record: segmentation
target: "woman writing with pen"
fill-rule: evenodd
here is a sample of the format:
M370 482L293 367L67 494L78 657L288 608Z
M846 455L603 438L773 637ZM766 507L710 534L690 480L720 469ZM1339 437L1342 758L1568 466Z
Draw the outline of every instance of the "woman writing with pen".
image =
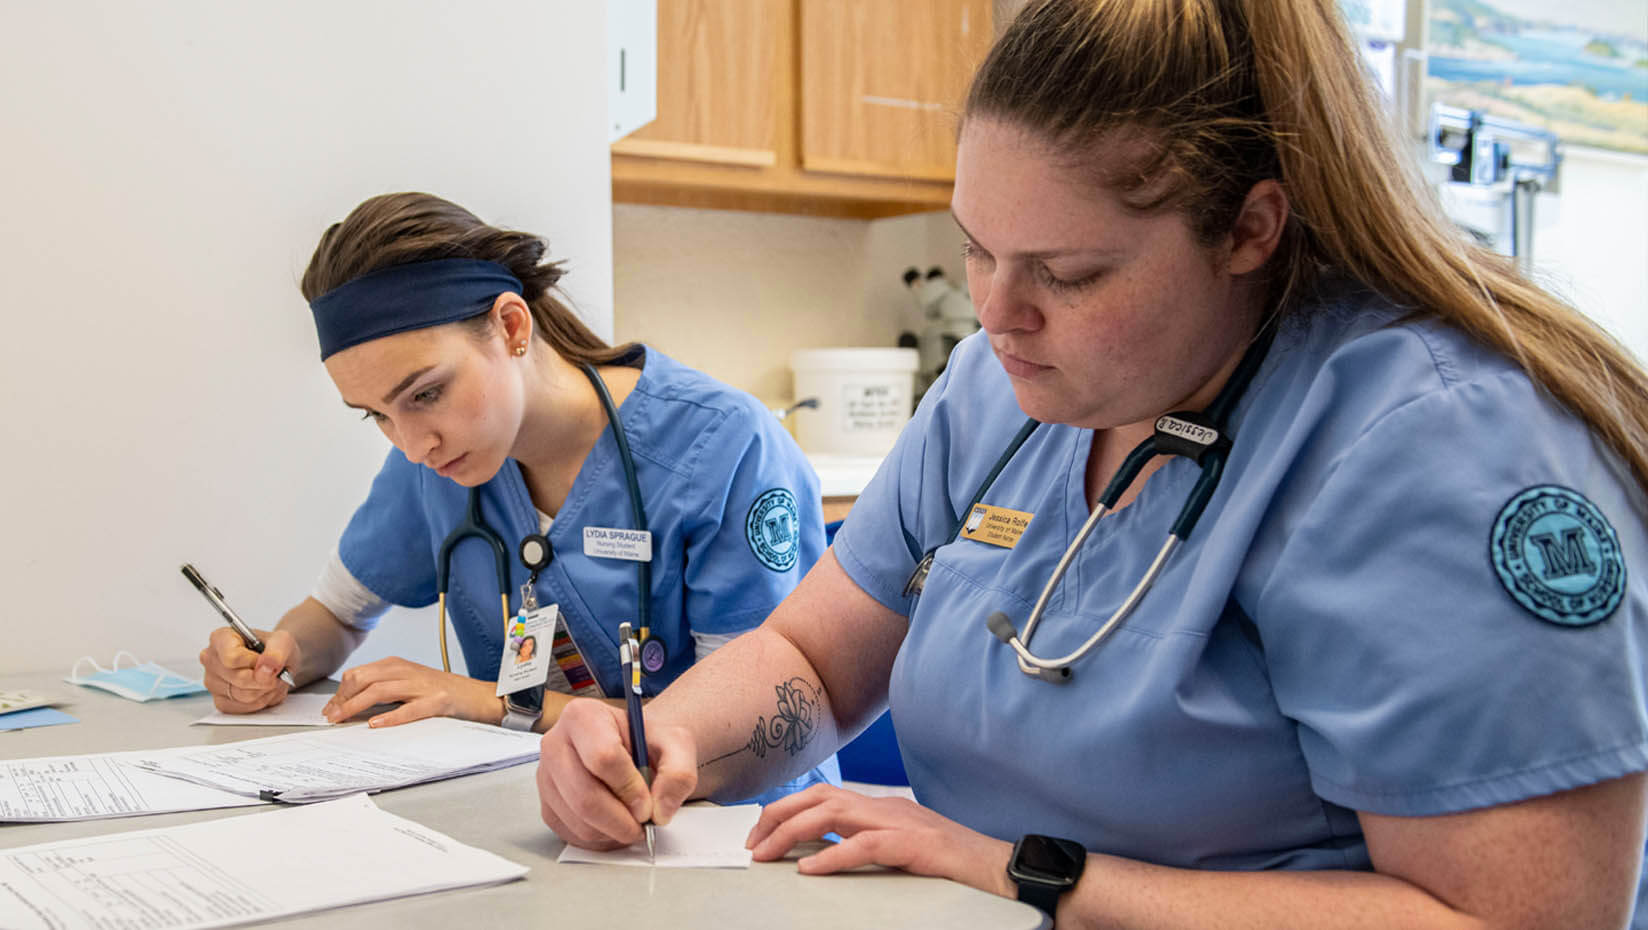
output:
M769 613L819 556L824 543L817 481L797 446L758 402L639 344L607 346L554 296L562 270L536 236L489 226L459 206L426 193L373 197L325 232L303 277L327 370L345 403L381 429L394 447L308 598L286 613L256 654L228 627L214 632L200 659L219 710L248 713L283 700L288 688L276 675L286 667L301 686L338 670L390 605L440 605L452 618L468 676L393 657L346 670L326 715L343 721L381 702L400 704L368 721L382 727L438 714L523 728L547 729L574 694L621 698L618 625L626 620L645 628L640 657L648 696ZM506 659L531 654L552 683L543 693L498 685ZM768 793L773 796L837 776L831 758ZM521 623L557 612L540 628Z
M808 875L882 865L966 883L1046 909L1060 927L1501 930L1638 927L1648 911L1643 865L1648 800L1648 374L1599 328L1452 228L1410 176L1333 0L1030 0L981 65L961 114L953 205L983 332L961 343L821 561L762 627L691 670L644 709L651 788L624 761L625 715L595 702L573 701L543 741L538 784L543 820L567 842L599 848L635 842L646 819L666 824L686 798L743 796L807 767L890 707L916 803L819 786L767 806L747 843L762 861L832 833L842 840L798 859ZM750 734L785 706L806 714L806 737L771 752Z

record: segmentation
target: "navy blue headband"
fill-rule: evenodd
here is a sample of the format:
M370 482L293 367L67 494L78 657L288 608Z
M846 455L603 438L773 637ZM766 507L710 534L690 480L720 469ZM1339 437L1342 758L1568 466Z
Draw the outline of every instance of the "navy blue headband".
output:
M392 334L463 320L488 311L498 295L507 291L524 295L521 283L503 264L471 259L444 259L386 267L356 278L315 299L310 305L318 334L322 361L345 348Z

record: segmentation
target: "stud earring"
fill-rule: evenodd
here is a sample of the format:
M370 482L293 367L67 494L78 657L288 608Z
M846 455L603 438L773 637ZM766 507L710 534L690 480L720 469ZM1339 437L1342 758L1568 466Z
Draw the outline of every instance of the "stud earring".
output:
M519 344L514 347L514 354L517 356L525 356L528 350L527 344L523 344Z

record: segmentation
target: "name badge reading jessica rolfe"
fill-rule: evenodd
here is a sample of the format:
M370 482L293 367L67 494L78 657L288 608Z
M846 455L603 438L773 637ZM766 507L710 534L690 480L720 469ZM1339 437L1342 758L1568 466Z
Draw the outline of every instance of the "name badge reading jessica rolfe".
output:
M1010 549L1015 547L1033 518L1035 514L982 504L976 504L965 519L961 534L962 538Z
M650 531L587 526L583 530L583 551L586 556L597 558L619 559L632 561L651 562L652 540Z

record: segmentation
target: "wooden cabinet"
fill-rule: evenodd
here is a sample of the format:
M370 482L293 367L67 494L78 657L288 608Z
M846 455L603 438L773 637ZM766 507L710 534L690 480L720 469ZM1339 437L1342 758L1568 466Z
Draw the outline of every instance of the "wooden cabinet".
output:
M769 0L660 0L658 7L659 44L657 114L655 121L612 145L613 153L703 163L759 167L777 164L777 86L782 65L775 45L784 25L780 3Z
M972 71L987 51L991 36L989 0L659 0L658 120L612 146L614 201L868 217L946 208L953 174L955 120Z

